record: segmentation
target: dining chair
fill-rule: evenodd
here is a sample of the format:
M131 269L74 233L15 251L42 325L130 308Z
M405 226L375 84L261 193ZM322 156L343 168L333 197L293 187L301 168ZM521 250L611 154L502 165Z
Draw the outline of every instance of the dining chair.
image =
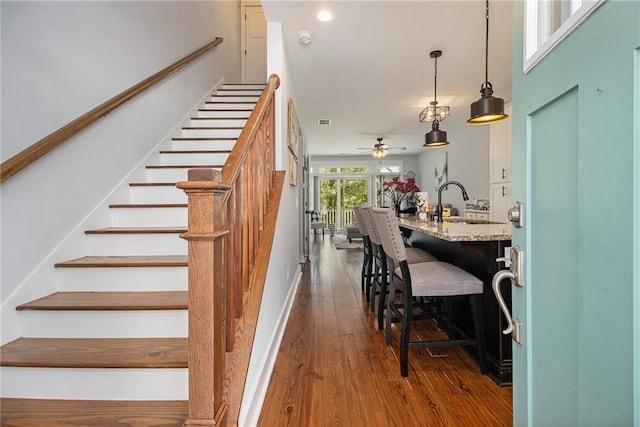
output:
M371 242L373 255L373 275L371 283L370 300L371 311L376 312L376 296L378 296L377 308L378 328L383 330L384 315L389 279L389 271L393 271L394 268L389 269L387 263L387 259L371 210L372 206L364 206L360 208L369 233L369 238ZM428 252L418 248L406 247L407 257L408 264L423 262L437 261L437 258Z
M389 287L389 297L387 302L386 333L387 344L391 346L391 329L392 321L400 322L400 358L401 376L408 377L408 349L413 348L456 346L465 346L472 345L476 347L479 367L484 374L484 336L481 300L483 292L483 282L469 273L449 263L437 261L408 264L407 254L395 213L391 209L372 208L375 223L385 254L393 260L394 269ZM425 317L414 313L414 308L423 308L413 298L425 296L427 300L433 297L448 299L457 296L465 296L469 297L472 314L474 336L470 337L461 330L457 330L462 338L453 339L452 332L454 330L451 310L445 315L448 326L449 340L433 340L411 341L411 322ZM401 292L401 298L395 298L396 291ZM432 301L426 302L431 307Z

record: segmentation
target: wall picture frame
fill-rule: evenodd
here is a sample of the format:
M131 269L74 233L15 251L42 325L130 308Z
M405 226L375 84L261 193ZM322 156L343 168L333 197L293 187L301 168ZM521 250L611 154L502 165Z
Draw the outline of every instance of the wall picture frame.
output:
M292 187L297 185L298 177L298 160L294 154L290 152L289 157L289 183Z
M295 109L293 99L289 97L288 106L288 132L287 137L288 147L290 151L297 159L298 155L298 151L301 135L300 127L298 118Z

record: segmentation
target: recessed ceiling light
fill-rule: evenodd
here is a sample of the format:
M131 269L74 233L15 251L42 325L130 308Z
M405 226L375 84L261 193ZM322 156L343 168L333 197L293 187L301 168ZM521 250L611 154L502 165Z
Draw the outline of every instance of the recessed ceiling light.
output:
M327 22L333 20L333 16L332 12L326 9L319 10L316 16L319 21L323 22Z

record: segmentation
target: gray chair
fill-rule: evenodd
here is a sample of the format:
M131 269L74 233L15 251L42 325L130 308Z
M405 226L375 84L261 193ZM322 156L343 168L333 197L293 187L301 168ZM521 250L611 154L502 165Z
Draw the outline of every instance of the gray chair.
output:
M373 256L371 242L369 238L369 234L365 223L362 211L360 206L355 206L353 209L354 213L359 224L359 233L363 240L363 262L361 274L361 289L365 294L367 302L370 300L370 293L373 270Z
M395 295L396 290L402 293L402 298L388 298L387 307L386 330L387 345L391 345L391 327L392 319L401 323L400 344L400 356L401 376L408 377L408 349L412 348L474 345L477 350L478 361L481 372L485 373L484 362L484 337L481 300L483 291L483 282L474 276L451 264L439 261L410 264L407 261L407 254L395 213L389 209L372 208L375 224L385 253L393 262L395 266L388 295ZM454 327L450 311L446 314L449 336L449 340L410 341L411 322L424 317L414 314L414 308L425 302L425 308L433 308L433 299L447 299L457 296L469 296L473 321L474 337L468 337L461 331L462 338L454 339ZM415 297L426 297L420 303L416 303ZM428 313L424 308L422 313Z
M370 301L371 311L375 313L376 305L376 296L378 296L377 308L378 320L378 329L383 330L384 311L386 303L386 295L388 290L389 276L389 271L394 271L393 264L391 269L388 268L386 255L380 239L370 206L362 206L361 210L365 224L367 228L372 247L373 259L373 276L371 284L371 294ZM406 247L407 261L410 264L424 262L437 261L437 258L425 251L418 248Z

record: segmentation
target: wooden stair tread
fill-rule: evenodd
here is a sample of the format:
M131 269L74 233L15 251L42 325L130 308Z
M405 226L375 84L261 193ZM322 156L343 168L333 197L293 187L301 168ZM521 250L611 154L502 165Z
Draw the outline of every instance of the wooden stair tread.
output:
M178 168L183 169L190 169L203 168L207 169L211 168L216 169L220 169L224 166L222 165L146 165L148 166L144 166L148 169L174 169Z
M174 187L177 183L178 182L133 182L128 185L132 187L139 186L149 186L147 187L156 186L169 186Z
M97 229L85 230L85 234L175 234L184 233L187 231L186 227L180 226L174 227L112 227Z
M248 101L209 101L205 102L205 105L212 104L218 105L229 104L254 104L258 103L254 101L250 101L246 100Z
M183 130L241 130L244 128L242 127L228 127L230 126L222 127L217 127L209 126L205 127L195 126L189 126L187 127L182 127Z
M250 109L234 109L214 108L209 109L205 108L201 108L197 110L200 111L215 111L222 112L220 111L229 112L247 112L249 113L253 111Z
M229 153L232 151L230 150L163 150L158 152L161 154L220 154Z
M188 415L188 401L145 401L79 400L24 399L8 398L1 398L0 403L1 410L0 417L0 424L4 427L56 427L119 426L154 427L181 427Z
M259 98L259 94L215 94L210 96L217 97L253 97L251 98L258 96Z
M110 204L108 208L186 208L188 204L184 203L165 203L161 204L151 203L122 203L120 204Z
M0 347L0 365L16 367L54 367L77 368L187 368L188 348L188 338L20 338Z
M54 264L55 267L187 267L187 255L155 255L153 256L87 256Z
M235 141L239 138L233 137L174 137L173 136L172 141ZM216 110L205 110L208 111L218 111Z
M110 291L106 292L58 292L15 307L18 310L186 310L188 306L187 291Z

